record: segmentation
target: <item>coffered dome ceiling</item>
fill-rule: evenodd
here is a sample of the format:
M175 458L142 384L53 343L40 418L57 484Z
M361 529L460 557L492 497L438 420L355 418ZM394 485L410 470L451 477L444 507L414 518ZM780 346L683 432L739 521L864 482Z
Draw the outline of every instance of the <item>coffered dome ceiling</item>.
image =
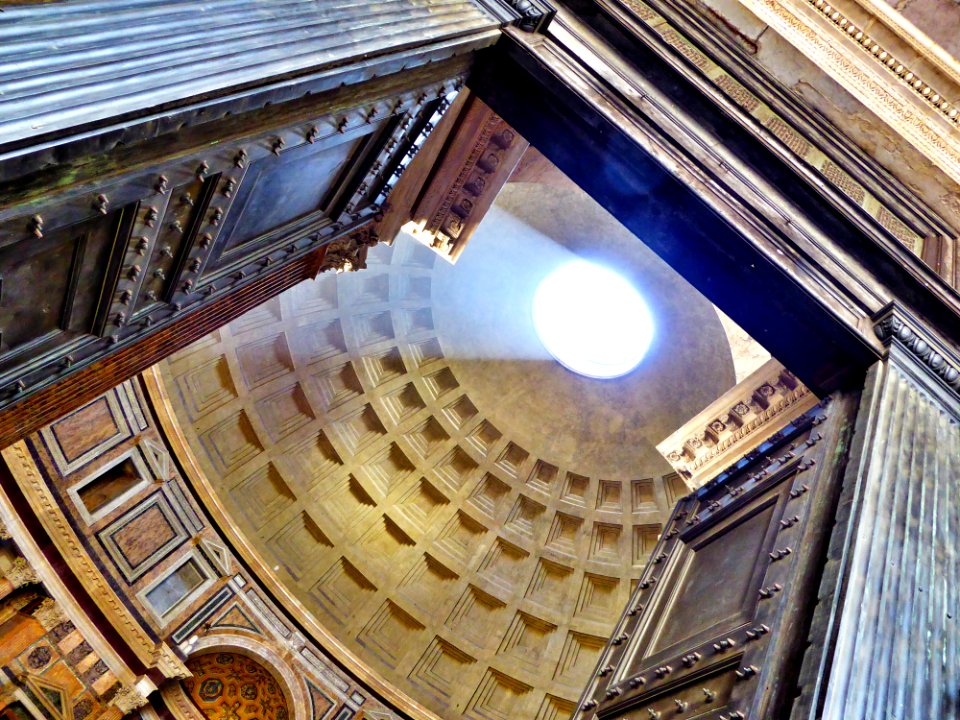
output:
M371 251L367 270L305 282L172 357L161 371L184 433L202 469L238 528L308 611L374 672L443 718L562 718L569 714L682 486L654 446L735 382L730 346L714 307L572 184L510 183L454 267L408 237ZM639 368L620 379L600 381L576 376L548 357L532 328L530 304L536 285L552 268L577 255L615 266L642 291L658 327L652 346Z

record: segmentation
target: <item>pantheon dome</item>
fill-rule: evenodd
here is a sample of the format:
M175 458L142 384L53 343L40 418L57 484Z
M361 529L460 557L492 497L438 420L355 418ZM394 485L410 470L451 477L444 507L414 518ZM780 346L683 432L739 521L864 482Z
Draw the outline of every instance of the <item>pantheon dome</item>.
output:
M455 265L407 235L372 249L362 273L325 274L304 282L176 354L162 365L162 376L183 433L214 498L275 587L328 634L329 648L442 718L497 718L550 720L569 716L674 504L688 490L655 446L769 356L700 294L556 169L533 155L507 185ZM639 366L619 378L601 380L575 374L552 358L535 332L531 307L538 285L551 271L577 258L614 269L641 293L655 325L653 340Z
M108 0L0 0L0 720L960 720L960 125L960 0Z

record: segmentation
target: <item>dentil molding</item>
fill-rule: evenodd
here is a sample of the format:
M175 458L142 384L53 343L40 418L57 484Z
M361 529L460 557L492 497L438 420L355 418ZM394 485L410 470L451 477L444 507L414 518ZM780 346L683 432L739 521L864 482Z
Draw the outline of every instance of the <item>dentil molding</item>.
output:
M897 58L825 0L739 0L742 4L800 51L956 182L960 182L960 108L947 100L943 93L918 76Z

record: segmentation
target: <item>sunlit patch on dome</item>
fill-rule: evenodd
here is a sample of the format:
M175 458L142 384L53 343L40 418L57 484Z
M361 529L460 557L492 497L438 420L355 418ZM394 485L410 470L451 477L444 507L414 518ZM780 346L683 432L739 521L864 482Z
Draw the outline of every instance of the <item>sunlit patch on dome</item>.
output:
M575 260L554 270L538 285L533 302L533 321L540 340L551 355L564 366L574 372L588 377L605 379L623 376L637 367L650 347L654 333L654 324L646 304L637 290L623 277L611 270L584 260Z

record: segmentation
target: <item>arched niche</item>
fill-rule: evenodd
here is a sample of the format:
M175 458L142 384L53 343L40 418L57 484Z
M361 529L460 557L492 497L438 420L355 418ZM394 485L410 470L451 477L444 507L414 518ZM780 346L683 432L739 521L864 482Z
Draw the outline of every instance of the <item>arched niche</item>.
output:
M289 720L306 716L308 705L302 684L292 668L285 663L279 654L264 644L239 637L207 637L198 641L186 663L193 675L163 694L169 703L189 712L173 713L192 720L221 718L223 708L229 709L242 720Z

